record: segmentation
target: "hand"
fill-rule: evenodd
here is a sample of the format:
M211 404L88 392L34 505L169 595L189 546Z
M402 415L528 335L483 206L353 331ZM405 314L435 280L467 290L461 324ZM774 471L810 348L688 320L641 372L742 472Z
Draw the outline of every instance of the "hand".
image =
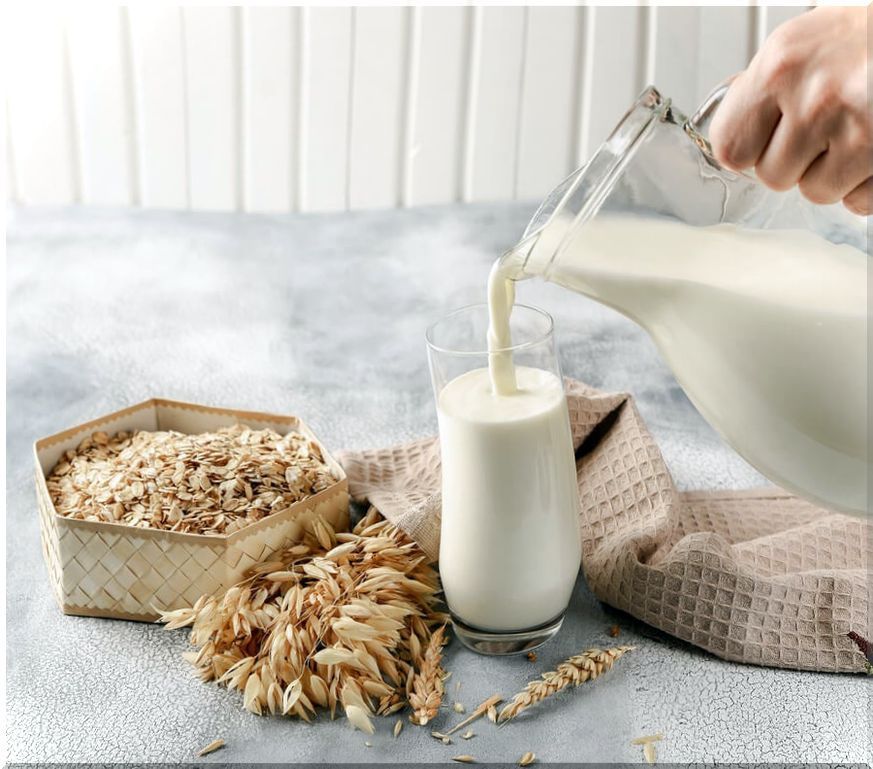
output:
M747 67L732 83L712 122L710 137L716 158L726 167L737 170L754 167L758 179L773 189L786 190L798 183L802 194L816 204L844 203L852 212L868 216L873 210L873 111L867 97L869 70L867 31L873 20L873 5L866 7L820 7L784 23L772 33Z

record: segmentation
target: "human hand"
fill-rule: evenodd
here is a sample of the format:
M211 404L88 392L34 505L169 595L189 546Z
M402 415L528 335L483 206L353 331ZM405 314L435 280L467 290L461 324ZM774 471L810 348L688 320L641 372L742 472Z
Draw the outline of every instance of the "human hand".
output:
M773 189L786 190L798 183L801 193L814 203L827 204L841 201L856 214L869 215L873 212L873 110L868 100L868 23L873 21L873 5L865 7L818 7L783 24L772 33L744 71L736 77L715 114L709 135L715 156L722 165L737 171L753 167L759 180Z

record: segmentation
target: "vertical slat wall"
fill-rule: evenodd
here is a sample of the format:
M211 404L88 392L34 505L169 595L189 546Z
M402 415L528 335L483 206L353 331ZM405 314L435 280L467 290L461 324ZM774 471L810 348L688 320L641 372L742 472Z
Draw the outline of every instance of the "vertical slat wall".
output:
M404 155L405 169L401 201L407 205L439 203L458 199L461 189L461 175L465 136L470 45L473 9L468 7L414 7L412 17L409 62L410 66Z
M134 93L135 135L139 186L138 195L142 206L161 208L186 208L189 202L188 189L188 160L184 31L180 8L138 5L129 9L131 34L132 66L132 80L131 89Z
M72 89L76 97L74 103L74 119L78 141L82 199L84 203L102 205L128 205L137 201L136 164L134 153L133 119L130 87L130 56L127 11L118 7L104 6L81 10L71 16L68 26L70 63L72 72Z
M184 7L182 13L185 54L185 74L189 202L192 208L207 210L235 210L241 207L242 195L241 122L240 7L192 7Z
M516 159L522 102L521 85L525 59L526 8L479 7L473 9L470 56L469 89L466 109L464 173L462 194L465 201L495 200L508 199L514 197Z
M648 81L690 112L717 82L743 67L771 30L807 7L586 6L582 7L158 7L40 7L18 2L6 15L7 93L5 111L7 199L24 205L74 203L257 212L316 211L538 198L590 156Z
M521 88L521 98L515 174L515 196L519 198L535 198L545 193L572 170L576 163L575 146L579 97L581 24L584 9L569 7L531 7L526 9L526 33Z
M300 161L298 199L300 211L337 210L347 207L348 151L352 73L352 53L354 9L335 7L303 8L302 17L301 81L302 85L300 105Z
M73 98L70 71L68 36L64 19L17 3L6 15L7 25L5 40L7 62L16 64L14 71L10 65L6 67L7 104L10 152L15 173L15 199L23 203L50 204L76 203L81 201L78 161L79 153L73 115Z
M299 41L301 32L300 8L248 6L242 9L242 59L243 207L250 211L280 212L294 209L296 202L296 183L298 132Z
M353 34L351 70L351 98L349 122L347 203L350 208L393 207L399 204L402 180L405 112L408 75L406 68L409 28L412 11L408 8L372 7L355 9Z

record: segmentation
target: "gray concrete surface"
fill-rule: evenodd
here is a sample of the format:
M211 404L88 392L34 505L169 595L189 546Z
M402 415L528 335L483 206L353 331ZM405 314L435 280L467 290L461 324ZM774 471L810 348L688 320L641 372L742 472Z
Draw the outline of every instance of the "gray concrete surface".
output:
M154 395L303 415L331 448L377 446L434 433L435 426L423 339L426 324L455 306L482 299L489 264L522 230L532 206L504 205L342 215L262 216L61 210L11 211L8 235L7 465L7 725L9 761L193 761L196 749L221 736L228 747L201 762L441 762L465 752L483 761L512 761L531 750L544 762L638 762L643 756L629 739L653 731L665 732L658 754L663 762L870 762L870 679L746 667L720 661L598 604L581 579L563 632L540 652L538 661L480 658L453 645L447 652L451 697L470 707L496 691L511 693L537 671L586 646L606 643L608 625L622 626L621 641L639 646L605 678L555 700L500 730L483 721L472 728L477 737L447 747L409 725L396 741L389 735L393 722L381 722L369 749L362 735L324 718L312 725L244 713L239 695L196 681L181 658L186 634L137 623L64 617L53 603L40 550L30 446L34 439ZM599 387L633 391L680 487L743 487L762 483L760 477L731 451L698 416L643 333L618 314L550 285L521 285L519 299L548 308L555 316L564 372ZM449 710L433 724L440 730L458 718Z

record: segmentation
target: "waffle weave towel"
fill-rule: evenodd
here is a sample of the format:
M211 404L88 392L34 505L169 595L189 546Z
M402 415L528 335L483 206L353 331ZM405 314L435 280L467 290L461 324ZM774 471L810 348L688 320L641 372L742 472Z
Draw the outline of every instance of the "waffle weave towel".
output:
M863 672L865 659L846 635L851 629L869 638L869 566L873 528L869 522L826 511L778 489L722 492L677 492L658 448L629 395L602 393L576 381L567 381L568 404L577 460L583 568L588 584L599 599L673 635L727 660L778 667L835 672ZM432 559L439 557L440 463L438 440L434 438L392 448L338 454L348 474L352 496L367 500L415 540Z

